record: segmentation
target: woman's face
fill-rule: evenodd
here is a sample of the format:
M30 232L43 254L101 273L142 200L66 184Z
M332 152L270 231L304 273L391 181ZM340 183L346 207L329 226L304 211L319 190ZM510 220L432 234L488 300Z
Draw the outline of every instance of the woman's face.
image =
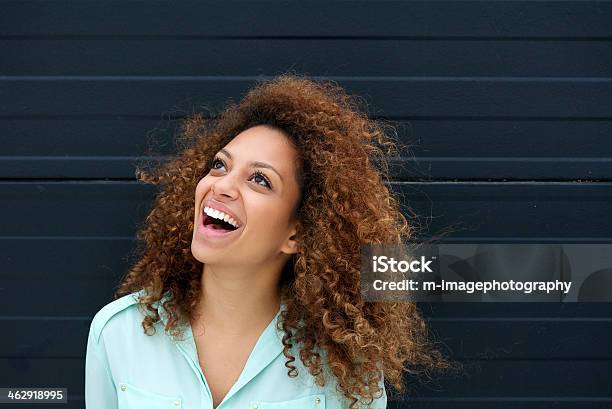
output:
M283 266L290 254L297 252L298 248L293 236L297 221L293 219L293 212L300 194L295 172L297 153L285 135L280 131L264 125L258 125L241 132L217 153L207 174L198 182L195 192L195 204L194 227L191 250L196 259L206 264L264 266L276 262ZM219 216L238 228L219 221ZM223 212L209 216L213 209Z

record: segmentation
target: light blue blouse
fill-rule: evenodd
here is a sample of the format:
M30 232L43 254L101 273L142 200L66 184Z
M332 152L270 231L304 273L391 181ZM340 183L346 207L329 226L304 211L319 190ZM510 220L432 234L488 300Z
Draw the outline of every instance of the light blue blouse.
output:
M162 321L155 324L156 332L151 336L144 334L141 323L144 316L137 306L137 297L140 293L136 292L124 296L107 304L96 313L90 325L86 354L85 377L85 401L87 409L213 409L212 396L198 360L197 351L190 325L186 328L182 339L171 337L164 329L167 319L167 314L162 305L165 297L155 305ZM326 370L326 384L323 388L316 384L297 354L292 352L296 359L293 363L300 373L296 378L290 378L287 374L281 339L282 333L275 327L284 304L261 334L238 379L217 407L223 409L348 409L349 402L336 389L335 378ZM386 408L387 396L383 388L383 395L374 401L370 407L374 409Z

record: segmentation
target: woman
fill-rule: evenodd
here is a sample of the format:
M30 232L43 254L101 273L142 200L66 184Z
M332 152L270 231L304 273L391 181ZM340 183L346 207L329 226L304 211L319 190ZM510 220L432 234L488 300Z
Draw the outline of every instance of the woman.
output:
M399 243L412 232L384 180L387 176L386 156L395 146L379 122L371 121L345 91L333 82L317 82L292 74L284 74L272 80L260 82L237 104L231 104L213 121L194 115L184 121L181 136L186 143L176 158L147 173L139 172L139 179L162 187L138 237L144 244L141 257L122 282L114 300L99 311L92 321L87 348L86 371L86 408L249 408L253 409L387 407L386 383L403 392L403 372L447 366L439 352L427 348L425 323L412 303L364 303L360 285L360 245L367 243Z

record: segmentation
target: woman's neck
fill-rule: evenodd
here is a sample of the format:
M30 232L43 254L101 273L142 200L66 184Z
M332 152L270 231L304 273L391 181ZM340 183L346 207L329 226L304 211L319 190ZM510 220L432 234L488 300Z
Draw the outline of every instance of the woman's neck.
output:
M216 331L222 332L229 336L245 334L251 331L257 331L269 323L279 310L280 302L279 275L269 271L260 270L256 271L249 271L205 265L203 271L201 282L201 296L197 307L195 320L205 325L214 327Z

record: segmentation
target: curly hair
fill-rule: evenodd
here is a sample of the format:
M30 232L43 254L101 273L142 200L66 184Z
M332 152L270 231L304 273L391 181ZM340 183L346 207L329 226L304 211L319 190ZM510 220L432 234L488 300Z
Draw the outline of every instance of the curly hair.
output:
M332 81L315 81L294 73L286 72L272 79L258 81L237 104L230 101L220 115L207 119L200 113L192 113L183 119L176 140L180 153L169 161L137 169L137 179L160 187L151 211L137 231L138 256L115 293L116 298L135 291L146 290L139 303L147 312L142 324L146 334L160 318L154 306L169 289L174 296L163 304L170 314L165 330L180 334L179 323L185 323L191 317L200 297L203 264L194 258L190 248L194 223L194 190L198 182L208 171L214 154L240 132L256 125L269 125L284 132L297 148L299 157L298 176L301 194L297 210L299 221L297 237L300 248L282 270L281 295L286 307L279 320L289 377L298 376L291 351L294 344L300 346L299 357L319 385L325 385L325 371L329 371L337 380L337 388L351 403L351 409L359 401L369 404L383 393L379 385L382 380L402 393L405 389L403 373L419 374L449 367L449 363L440 352L432 348L426 323L413 302L367 302L363 300L360 283L360 246L364 244L400 244L414 232L401 211L399 202L388 186L388 155L397 152L397 142L386 133L387 125L384 121L370 119L357 98Z

